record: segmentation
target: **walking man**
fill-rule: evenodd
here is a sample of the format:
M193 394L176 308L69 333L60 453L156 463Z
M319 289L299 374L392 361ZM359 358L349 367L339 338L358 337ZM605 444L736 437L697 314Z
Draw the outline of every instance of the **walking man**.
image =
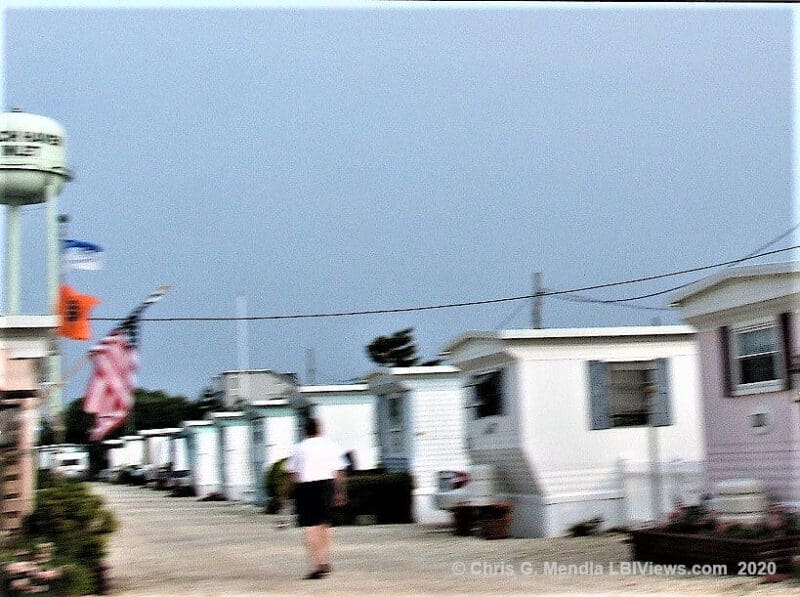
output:
M304 422L305 439L296 446L286 465L287 472L291 473L291 480L295 488L294 495L299 526L304 528L305 545L311 565L311 571L304 577L308 579L320 579L331 572L331 549L333 540L332 517L332 507L345 505L346 501L345 469L347 465L338 446L327 438L322 436L320 423L317 419L309 417Z

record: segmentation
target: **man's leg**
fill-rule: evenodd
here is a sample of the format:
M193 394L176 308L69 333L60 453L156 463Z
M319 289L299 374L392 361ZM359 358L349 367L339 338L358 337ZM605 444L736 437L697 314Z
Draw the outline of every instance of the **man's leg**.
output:
M328 524L323 524L321 527L321 548L320 553L321 561L321 565L325 566L329 571L331 564L331 552L334 535L333 527Z
M321 525L307 527L305 535L306 542L306 546L310 562L314 570L318 569L326 562L323 560L325 547L325 535L324 530Z

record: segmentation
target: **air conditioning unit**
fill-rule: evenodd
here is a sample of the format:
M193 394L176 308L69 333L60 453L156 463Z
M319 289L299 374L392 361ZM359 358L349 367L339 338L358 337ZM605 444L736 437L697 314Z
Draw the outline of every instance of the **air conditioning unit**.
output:
M434 496L434 503L437 508L443 510L452 510L458 506L487 506L497 501L496 490L496 473L493 465L477 464L468 466L465 470L461 471L446 470L437 472L437 490Z

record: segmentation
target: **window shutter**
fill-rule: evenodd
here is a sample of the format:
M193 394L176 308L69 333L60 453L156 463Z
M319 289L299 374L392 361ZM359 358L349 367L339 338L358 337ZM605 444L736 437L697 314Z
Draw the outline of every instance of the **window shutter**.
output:
M671 398L669 384L668 361L667 359L662 358L655 361L655 368L652 373L654 377L652 381L656 388L656 392L651 395L652 405L650 406L652 415L652 426L667 426L672 425L671 414Z
M791 312L785 312L780 315L780 322L782 342L782 347L784 374L784 390L788 391L792 389L792 377L791 373L792 365L792 348L791 325Z
M608 393L607 391L608 367L607 363L599 361L589 361L588 365L590 401L591 430L609 429L610 425L608 413Z
M732 388L731 365L730 357L729 332L729 328L726 326L721 326L719 330L721 351L724 395L728 397L732 397Z

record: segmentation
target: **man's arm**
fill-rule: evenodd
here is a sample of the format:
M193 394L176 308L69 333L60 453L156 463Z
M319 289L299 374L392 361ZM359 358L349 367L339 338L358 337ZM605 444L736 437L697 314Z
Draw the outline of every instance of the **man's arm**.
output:
M347 503L346 482L346 476L343 470L336 470L334 478L334 506L343 506Z
M294 488L297 482L298 476L297 472L287 472L285 485L283 494L281 497L282 501L285 501L290 498L293 494Z

